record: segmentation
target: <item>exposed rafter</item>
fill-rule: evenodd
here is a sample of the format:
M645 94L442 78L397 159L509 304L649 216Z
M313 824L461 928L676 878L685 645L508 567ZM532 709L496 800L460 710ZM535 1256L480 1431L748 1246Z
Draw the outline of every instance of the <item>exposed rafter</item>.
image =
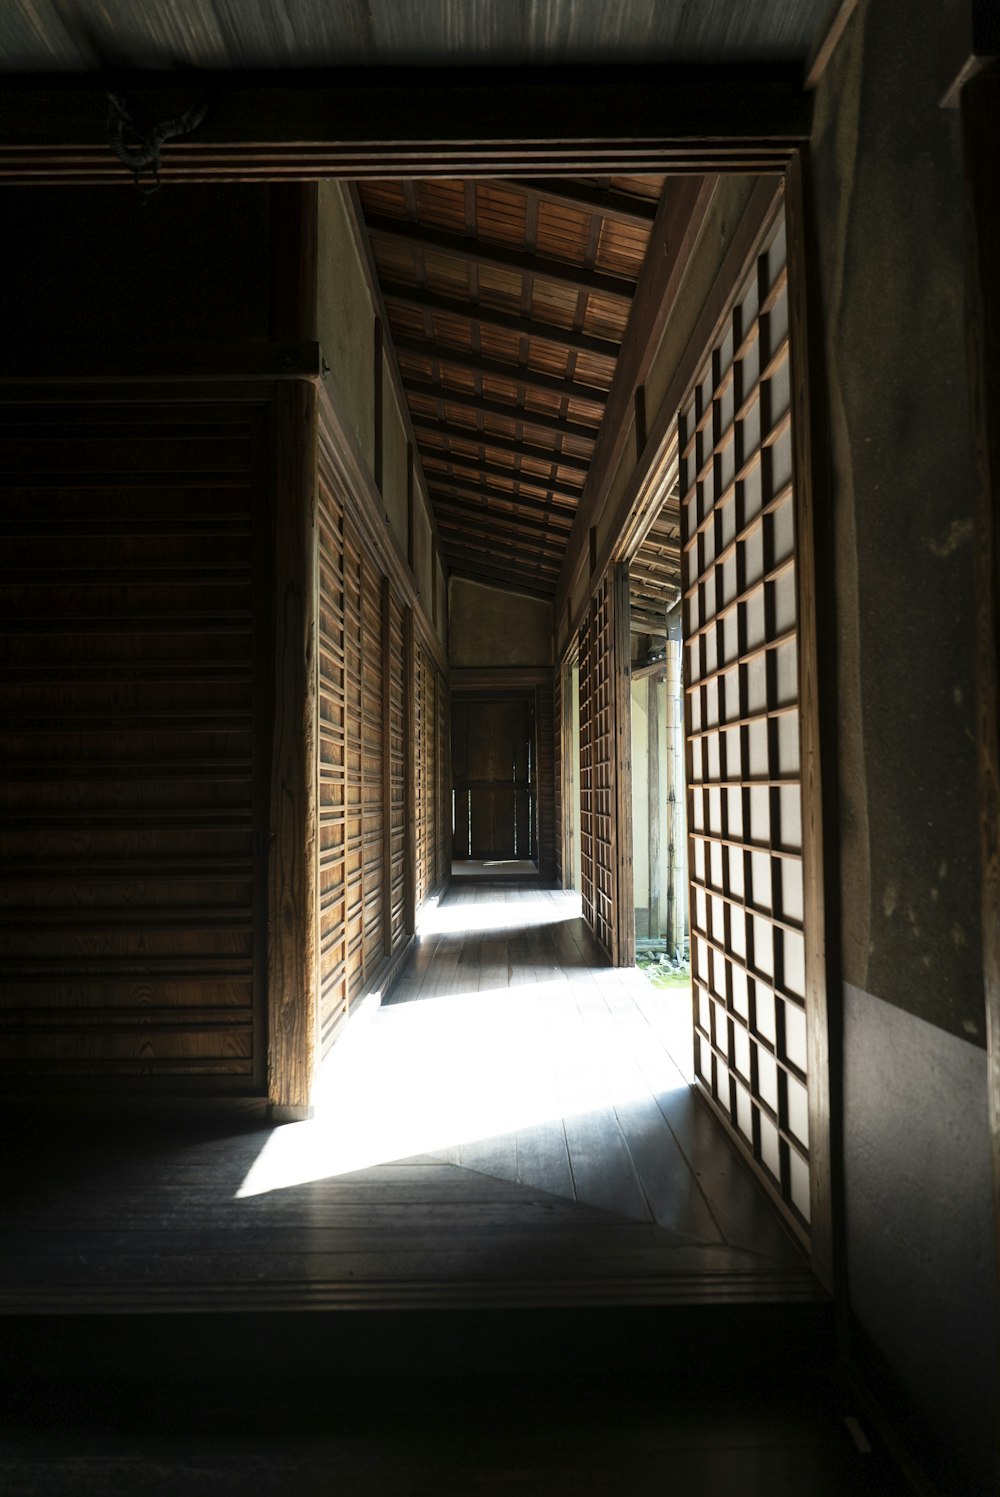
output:
M408 395L426 398L444 405L524 423L539 429L594 443L597 437L597 427L534 411L513 404L490 400L464 392L455 391L436 383L418 380L412 376L404 377L404 384ZM414 413L415 423L418 413Z
M449 575L496 587L499 583L504 585L510 590L551 602L553 597L554 587L539 587L526 580L522 572L516 578L490 573L485 573L473 565L468 564L459 558L454 558L446 553Z
M460 350L444 344L397 336L394 340L397 353L430 360L449 367L505 380L524 388L588 403L601 408L606 404L607 392L602 388L548 375L542 372L486 358L468 350Z
M582 489L569 487L563 482L554 482L527 469L509 467L451 452L443 452L438 449L421 449L421 457L427 482L445 481L472 482L468 474L441 473L437 464L444 464L447 469L455 468L472 469L476 474L485 478L496 477L509 483L525 486L541 491L548 496L569 501L574 504L579 500Z
M556 537L564 545L573 513L546 510L540 506L525 505L518 496L491 494L487 496L467 491L454 493L433 489L432 494L436 509L449 508L491 519L496 518L524 524L528 529L546 532ZM512 504L517 507L518 513L499 506Z
M567 535L573 520L573 510L540 503L539 500L525 499L524 494L513 494L509 491L480 488L475 484L452 484L445 487L448 482L443 480L442 484L431 484L431 496L435 499L462 499L470 501L476 509L486 510L491 503L516 504L531 515L545 515L565 526ZM503 509L496 513L504 513Z
M416 249L444 254L482 266L510 271L571 289L630 304L634 293L634 283L624 278L586 269L569 263L508 248L481 240L381 214L366 214L366 223L373 238L389 239Z
M653 223L657 206L656 201L635 196L609 188L605 189L572 179L558 178L523 179L506 179L503 184L532 197L542 200L597 214L602 218L648 229Z
M519 540L532 549L550 553L558 560L565 550L565 536L551 531L545 523L484 507L443 501L437 506L439 524L443 535L452 529L464 536L470 519L478 515L489 522L490 534L501 542L510 541L515 543Z
M475 446L534 460L550 462L555 466L586 476L590 466L589 459L563 453L534 441L528 435L519 440L507 438L418 413L413 413L412 423L417 436L438 435L450 440L466 442ZM438 455L440 449L427 448Z
M476 326L508 332L550 344L562 349L586 353L614 361L621 345L616 341L578 332L530 317L513 315L480 302L460 301L391 280L382 281L382 292L387 302L397 303L422 311L438 312Z

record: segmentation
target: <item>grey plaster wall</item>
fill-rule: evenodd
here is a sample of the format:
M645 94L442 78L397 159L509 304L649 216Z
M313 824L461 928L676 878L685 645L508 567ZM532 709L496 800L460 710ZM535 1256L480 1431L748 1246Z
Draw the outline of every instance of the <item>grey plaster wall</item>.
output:
M946 8L940 0L909 0L904 26L895 0L862 0L817 97L813 155L828 375L836 554L818 561L836 568L841 749L843 962L848 981L978 1044L986 1043L980 948L973 683L975 640L972 558L972 475L962 310L964 267L961 149L957 114L939 109L939 35Z
M940 34L951 0L909 0L904 21L895 0L861 0L817 96L812 153L828 407L833 546L817 563L835 570L839 762L833 766L840 798L840 901L842 909L844 1203L848 1288L858 1358L871 1346L919 1411L919 1426L937 1434L951 1449L943 1491L989 1490L995 1441L991 1407L996 1365L994 1246L979 910L980 891L973 686L976 650L972 542L973 482L963 326L964 258L961 143L957 115L938 108Z
M546 666L552 663L552 605L546 601L458 578L451 578L449 584L449 644L451 665L457 668Z
M844 994L846 1227L849 1286L853 1310L939 1441L968 1462L957 1490L990 1490L991 1450L994 1441L995 1301L991 1160L985 1051L848 984Z

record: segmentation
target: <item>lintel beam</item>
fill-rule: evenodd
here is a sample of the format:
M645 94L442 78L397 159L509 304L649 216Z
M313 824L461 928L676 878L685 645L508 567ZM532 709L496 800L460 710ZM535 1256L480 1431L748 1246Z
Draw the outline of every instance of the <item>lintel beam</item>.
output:
M273 73L243 73L201 72L189 78L191 103L213 94L217 101L195 133L164 148L160 177L167 181L365 179L436 176L584 176L654 172L742 170L768 161L780 174L794 150L811 137L812 99L802 91L799 70L778 66L733 68L632 68L351 69L302 71L289 86L275 87ZM108 148L99 116L101 91L92 74L61 75L57 81L10 79L0 95L0 182L126 182L128 172ZM147 71L120 75L118 86L137 118L166 119L176 116L180 73Z
M418 250L438 253L486 267L513 272L578 292L583 292L631 305L636 285L627 279L475 238L383 214L366 214L366 226L372 238L389 240Z

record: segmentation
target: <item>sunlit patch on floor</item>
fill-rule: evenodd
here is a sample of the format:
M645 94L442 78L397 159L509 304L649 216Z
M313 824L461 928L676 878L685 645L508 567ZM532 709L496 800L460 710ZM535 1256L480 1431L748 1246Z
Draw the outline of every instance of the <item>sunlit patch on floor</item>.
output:
M367 1022L351 1026L323 1067L313 1120L276 1129L239 1189L239 1198L281 1189L528 1128L550 1120L587 1113L683 1085L679 1073L662 1051L647 1058L640 1073L627 1038L611 1039L605 1026L582 1023L574 986L564 978L484 992L477 990L381 1009Z

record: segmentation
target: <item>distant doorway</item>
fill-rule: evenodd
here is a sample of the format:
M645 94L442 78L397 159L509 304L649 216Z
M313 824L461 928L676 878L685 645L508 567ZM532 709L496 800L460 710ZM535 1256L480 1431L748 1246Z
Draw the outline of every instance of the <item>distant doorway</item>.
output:
M537 822L535 800L535 741L534 698L532 693L506 693L487 696L454 696L452 702L452 749L454 830L453 853L454 860L487 863L537 861Z

